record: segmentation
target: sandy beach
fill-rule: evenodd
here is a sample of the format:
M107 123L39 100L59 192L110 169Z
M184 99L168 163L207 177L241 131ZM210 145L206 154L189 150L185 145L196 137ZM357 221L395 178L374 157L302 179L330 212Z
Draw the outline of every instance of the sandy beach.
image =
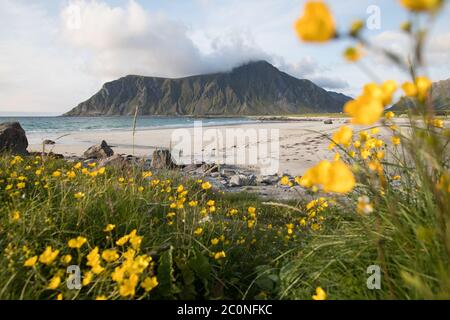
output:
M200 151L202 159L207 162L218 156L226 159L226 163L230 162L229 156L236 152L245 152L247 157L252 157L248 154L256 151L252 147L257 147L258 152L265 149L275 148L280 151L266 156L278 164L277 170L278 174L302 175L307 168L322 159L331 159L334 153L327 149L329 142L324 135L330 136L338 128L348 121L344 118L333 119L333 124L324 124L324 118L301 121L265 121L249 124L230 125L203 127L203 145L199 150L198 141L192 141L193 147ZM133 134L132 130L124 131L99 131L71 133L57 140L56 145L47 147L47 151L51 151L68 156L81 156L88 147L104 140L113 147L114 153L144 157L151 157L153 151L158 148L175 148L177 135L194 135L194 127L186 128L138 129L135 133L133 150ZM217 144L206 137L212 133L222 137L226 136L227 129L237 134L257 132L258 136L256 141L247 140L239 142L219 144L218 151L216 148ZM30 142L29 151L42 151L41 141L45 138L52 139L58 138L53 136L44 137L31 134L29 138ZM236 163L248 167L258 167L259 164L250 163L247 158L245 164ZM272 143L274 138L279 141L279 147L275 144L268 146ZM381 130L380 134L386 136L389 132ZM277 133L279 138L269 136L273 133ZM354 131L366 129L357 126ZM197 153L195 159L200 160Z

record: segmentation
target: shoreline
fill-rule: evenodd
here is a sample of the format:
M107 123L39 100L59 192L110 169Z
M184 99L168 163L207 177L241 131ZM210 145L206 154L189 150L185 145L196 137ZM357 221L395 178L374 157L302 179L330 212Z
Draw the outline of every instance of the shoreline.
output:
M268 120L249 123L219 124L204 125L202 128L206 131L224 136L227 130L234 129L243 132L257 132L259 137L261 132L273 132L278 131L279 137L278 153L273 156L270 161L278 162L278 174L300 175L315 163L321 160L333 158L333 152L328 150L329 140L325 138L324 134L330 135L338 128L347 122L347 118L334 118L332 124L326 124L322 121L330 119L329 117L316 117L312 120L297 119L293 121ZM143 158L151 158L153 151L160 148L169 148L172 143L172 136L176 131L185 130L184 133L193 136L194 126L184 126L179 128L145 128L136 130L134 138L134 149L133 145L133 134L131 129L127 130L88 131L72 133L59 139L54 146L47 146L46 150L69 157L80 157L87 148L104 140L110 145L116 154L127 155L132 155ZM241 152L248 154L251 147L256 147L258 151L266 148L270 149L269 145L272 141L258 138L257 143L237 143L232 147L224 147L216 150L203 141L202 159L208 160L212 159L207 155L223 156L226 161L233 152ZM35 139L34 134L27 134L34 142L29 145L29 151L42 151L42 145ZM255 164L246 164L241 167L255 167Z

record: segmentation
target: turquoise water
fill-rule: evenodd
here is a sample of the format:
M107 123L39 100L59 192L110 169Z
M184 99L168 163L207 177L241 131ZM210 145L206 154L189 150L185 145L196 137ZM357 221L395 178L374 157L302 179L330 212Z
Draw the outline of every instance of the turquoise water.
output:
M65 134L73 132L92 131L131 130L133 125L133 117L37 117L12 117L14 116L4 117L0 117L0 123L5 122L18 121L28 134L50 133L55 134ZM139 117L137 123L137 130L163 128L172 127L188 127L193 126L194 121L202 121L203 125L209 126L214 125L239 124L242 123L251 123L256 121L249 118L198 118L176 117Z

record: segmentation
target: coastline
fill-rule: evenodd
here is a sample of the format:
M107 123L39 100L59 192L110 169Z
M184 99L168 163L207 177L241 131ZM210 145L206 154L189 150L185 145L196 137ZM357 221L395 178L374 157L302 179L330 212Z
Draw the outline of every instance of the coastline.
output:
M328 117L306 117L309 119L281 120L262 120L250 123L221 124L217 125L204 125L203 129L213 131L224 137L227 129L248 130L261 130L269 132L278 128L279 136L279 152L273 160L278 162L278 174L300 175L315 163L323 159L333 159L333 153L327 149L329 142L323 135L330 135L339 127L347 122L347 118L332 118L333 124L324 124ZM125 130L88 131L71 133L57 140L55 146L47 147L46 150L72 157L81 156L87 148L104 140L111 146L115 153L125 155L132 155L144 158L151 158L153 151L159 148L170 148L172 135L176 130L183 129L192 136L194 128L190 127L164 128L144 128L136 130L134 138L134 149L133 145L133 133L131 129ZM33 134L29 134L32 141L29 147L29 151L42 151L42 145L37 141ZM225 147L218 152L228 155L236 150ZM233 146L236 149L247 152L250 144L244 145ZM270 141L257 141L258 147ZM388 131L380 133L382 135L389 135ZM205 150L206 154L211 154L212 150ZM205 142L203 147L209 143ZM358 130L364 128L354 128Z

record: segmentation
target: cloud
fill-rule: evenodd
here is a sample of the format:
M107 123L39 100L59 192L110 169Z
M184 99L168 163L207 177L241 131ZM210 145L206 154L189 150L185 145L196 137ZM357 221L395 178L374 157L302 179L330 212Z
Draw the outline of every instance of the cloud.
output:
M63 29L62 38L74 48L84 50L86 54L86 69L93 74L108 78L115 78L128 74L141 74L168 77L178 77L229 69L237 65L251 60L268 58L269 56L256 46L245 34L229 33L224 36L213 39L210 45L212 51L206 54L201 51L189 36L190 29L179 22L160 14L151 14L135 1L129 1L125 7L112 7L104 2L79 0L73 2L63 10L61 15Z
M320 86L330 89L342 89L348 87L347 82L341 79L319 75L321 70L315 60L307 56L296 63L288 63L281 57L266 52L255 43L253 35L249 32L232 30L218 36L200 39L203 44L202 51L191 37L191 30L181 23L161 15L148 13L140 4L132 0L124 7L112 7L103 2L79 0L72 3L62 11L63 38L73 47L86 52L86 70L107 80L113 79L128 74L140 74L167 77L178 77L229 70L238 65L255 60L268 60L287 73L300 78L310 78ZM197 40L203 35L196 34Z
M440 65L444 64L448 65L450 61L450 32L447 33L439 34L432 37L427 43L427 58L428 62L434 65Z
M294 63L288 63L281 57L275 57L271 60L283 71L293 76L297 77L301 79L307 79L312 81L317 85L326 89L335 90L341 90L349 88L349 85L347 81L337 76L332 76L331 68L327 68L320 66L318 62L313 58L309 56L305 56L300 60ZM325 72L331 75L324 75Z
M326 89L335 90L341 90L349 88L349 83L345 80L338 77L317 76L314 76L309 79L310 80L319 86L322 87Z
M74 76L73 60L67 59L68 53L61 49L52 37L55 33L56 27L52 20L39 5L21 1L0 0L0 30L6 31L0 34L0 111L25 111L50 110L55 111L66 104L74 105L80 96L88 95L91 91L86 87L93 84L93 80L81 75Z

